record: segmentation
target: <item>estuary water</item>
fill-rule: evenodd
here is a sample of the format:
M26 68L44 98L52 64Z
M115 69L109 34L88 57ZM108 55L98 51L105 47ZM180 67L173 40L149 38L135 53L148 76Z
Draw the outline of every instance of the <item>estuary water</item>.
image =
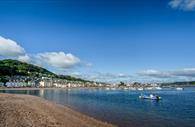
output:
M54 102L68 106L75 110L87 115L95 118L102 121L114 124L120 127L195 127L195 87L189 87L184 89L184 91L178 91L174 89L152 90L141 91L125 90L117 89L119 90L94 89L57 89L23 90L0 90L1 94L2 93L27 94L41 97ZM139 99L139 95L142 93L145 94L149 94L151 93L160 95L163 99L159 101L143 100Z

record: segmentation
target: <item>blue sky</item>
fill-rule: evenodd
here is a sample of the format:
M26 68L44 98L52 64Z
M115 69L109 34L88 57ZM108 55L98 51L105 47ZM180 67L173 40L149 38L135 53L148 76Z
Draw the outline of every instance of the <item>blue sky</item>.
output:
M112 81L117 81L121 80L130 81L159 81L186 80L193 80L195 76L195 49L195 0L152 0L148 1L144 0L38 0L32 1L18 0L7 0L5 1L0 1L0 35L4 43L0 43L0 56L2 59L7 58L13 58L23 60L46 67L54 72L74 75L95 80ZM19 49L23 49L22 54L14 51L15 55L10 55L12 45L4 46L9 43L8 38L16 43ZM175 75L176 72L184 73L179 75Z

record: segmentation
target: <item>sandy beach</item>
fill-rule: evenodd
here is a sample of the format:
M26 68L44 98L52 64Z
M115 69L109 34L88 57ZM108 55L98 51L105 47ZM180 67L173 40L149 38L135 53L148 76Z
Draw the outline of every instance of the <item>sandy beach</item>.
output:
M0 94L0 127L112 127L114 126L94 119L85 115L82 114L62 105L59 105L48 101L38 97L26 95L3 94L2 94Z

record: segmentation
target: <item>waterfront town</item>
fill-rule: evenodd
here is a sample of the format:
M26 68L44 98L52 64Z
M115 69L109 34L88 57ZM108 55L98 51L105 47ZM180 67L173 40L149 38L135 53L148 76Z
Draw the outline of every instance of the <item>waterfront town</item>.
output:
M53 78L45 77L38 78L38 77L20 76L12 76L14 77L9 77L9 80L6 82L0 82L0 87L15 88L23 88L27 87L36 88L78 88L97 87L109 89L121 88L126 89L135 89L142 90L143 88L150 89L160 89L160 84L140 83L135 82L129 83L122 83L124 82L116 83L103 83L92 81L85 81L87 82L79 81L69 81L71 80Z

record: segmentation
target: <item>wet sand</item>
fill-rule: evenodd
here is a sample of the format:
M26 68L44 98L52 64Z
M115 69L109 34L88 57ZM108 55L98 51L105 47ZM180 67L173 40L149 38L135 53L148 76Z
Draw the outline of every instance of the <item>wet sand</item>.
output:
M113 125L102 122L82 114L62 105L59 105L48 101L38 97L27 95L2 94L0 94L0 127L113 127Z

